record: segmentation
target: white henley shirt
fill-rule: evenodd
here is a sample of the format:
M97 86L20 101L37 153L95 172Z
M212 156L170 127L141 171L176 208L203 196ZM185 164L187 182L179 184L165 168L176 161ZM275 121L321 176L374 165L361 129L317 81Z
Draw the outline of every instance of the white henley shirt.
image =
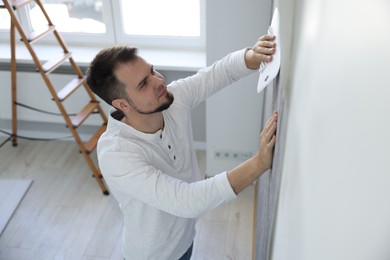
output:
M222 88L247 75L253 71L246 67L244 57L246 50L240 50L226 56L212 65L201 70L196 74L187 78L175 81L168 85L168 89L174 96L174 101L170 108L163 112L164 122L164 129L152 134L143 133L122 122L114 117L115 109L111 109L106 132L101 137L98 143L97 152L99 164L102 174L112 194L118 202L124 216L123 247L124 257L128 260L136 260L165 259L170 260L179 259L188 249L192 244L195 234L195 221L201 214L214 208L224 202L235 198L236 196L227 178L228 173L224 172L205 180L199 170L194 146L191 119L191 109Z

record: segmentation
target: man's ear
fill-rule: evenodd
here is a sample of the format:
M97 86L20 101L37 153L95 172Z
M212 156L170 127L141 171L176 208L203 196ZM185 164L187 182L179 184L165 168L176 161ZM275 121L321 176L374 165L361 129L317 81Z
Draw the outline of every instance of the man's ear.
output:
M129 103L124 99L114 99L112 102L112 106L124 112L125 112L131 109L131 107Z

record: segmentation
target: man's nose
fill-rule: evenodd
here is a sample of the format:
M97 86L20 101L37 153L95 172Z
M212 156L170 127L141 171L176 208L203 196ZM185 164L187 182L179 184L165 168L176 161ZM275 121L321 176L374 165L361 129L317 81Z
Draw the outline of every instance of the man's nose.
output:
M164 80L165 82L165 79L163 75L157 71L155 71L155 76Z
M155 90L153 91L159 92L163 85L163 81L161 79L154 77L153 82L152 84L151 82L152 88Z
M159 87L163 84L164 84L165 81L161 74L157 75L157 74L153 76L153 81L155 85L155 87Z

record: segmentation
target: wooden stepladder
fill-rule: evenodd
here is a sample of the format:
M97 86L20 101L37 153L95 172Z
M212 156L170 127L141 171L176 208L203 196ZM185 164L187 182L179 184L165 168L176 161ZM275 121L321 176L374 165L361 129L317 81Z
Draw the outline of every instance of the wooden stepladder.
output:
M82 71L73 59L65 43L54 25L40 0L3 0L3 6L10 12L11 22L10 34L11 54L11 69L12 91L12 116L13 120L12 127L12 142L15 147L17 144L17 118L16 108L17 104L16 99L16 57L15 53L16 45L16 29L31 55L37 70L40 74L65 121L66 125L69 129L78 145L80 151L92 172L103 194L108 195L109 193L102 178L100 171L91 158L90 155L96 147L100 135L105 131L107 124L107 118L103 110L93 92L89 89ZM35 3L40 9L47 22L47 28L41 31L35 31L27 35L22 27L16 12L30 3ZM32 45L50 33L54 35L59 45L63 50L57 58L42 63L39 59ZM56 70L56 69L68 60L76 77L58 92L52 83L48 75ZM83 86L89 97L89 100L82 110L74 116L70 116L66 110L63 102L77 90ZM77 129L92 113L98 113L102 120L102 124L92 136L85 144L81 139Z

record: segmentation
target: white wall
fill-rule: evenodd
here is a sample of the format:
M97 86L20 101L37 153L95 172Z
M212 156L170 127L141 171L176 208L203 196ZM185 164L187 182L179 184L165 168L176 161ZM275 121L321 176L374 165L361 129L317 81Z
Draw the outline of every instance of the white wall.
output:
M288 119L285 156L276 224L273 242L273 260L291 259L295 260L342 260L346 259L363 260L381 260L390 259L390 111L390 75L389 71L390 49L390 3L385 0L368 1L362 0L330 0L326 1L314 0L296 0L296 22L294 27L293 54L290 82L287 86ZM280 0L279 4L282 20L290 18L292 9L287 7L291 5L289 0Z
M219 150L246 152L255 152L258 146L258 138L260 131L262 101L262 95L258 95L256 91L258 72L247 77L226 88L207 100L206 105L206 135L207 147L206 174L211 176L235 166L242 160L218 159L214 157L214 151ZM230 52L254 45L259 37L267 32L270 20L271 0L215 0L206 2L207 38L207 61L209 65Z

